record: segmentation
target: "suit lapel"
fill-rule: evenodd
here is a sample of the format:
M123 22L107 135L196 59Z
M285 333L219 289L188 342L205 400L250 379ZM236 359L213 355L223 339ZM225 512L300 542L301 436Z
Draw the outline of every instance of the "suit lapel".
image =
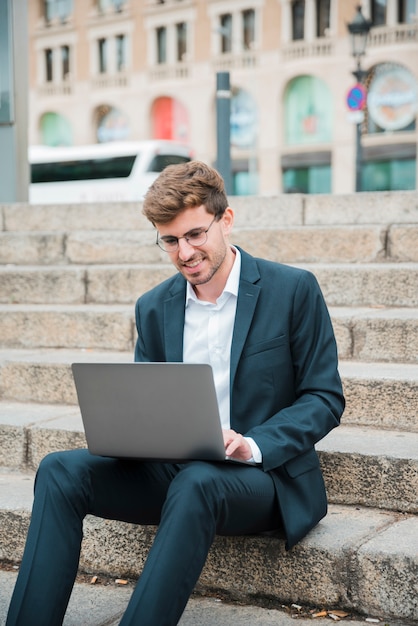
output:
M170 291L170 296L164 301L164 336L166 360L170 362L181 362L183 358L183 335L185 312L185 294L186 282L182 276L178 275L176 280Z
M241 250L241 273L237 303L234 331L231 349L230 377L232 390L233 383L238 365L253 318L257 303L260 291L260 287L255 283L259 281L260 276L255 259Z

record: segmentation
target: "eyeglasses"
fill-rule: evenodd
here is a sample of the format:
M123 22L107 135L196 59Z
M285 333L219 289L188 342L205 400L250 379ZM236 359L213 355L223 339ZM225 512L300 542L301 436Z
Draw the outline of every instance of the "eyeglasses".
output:
M198 247L204 245L208 238L208 232L212 225L216 219L216 215L206 230L202 228L193 229L183 236L179 237L168 235L160 237L158 233L157 234L156 244L164 251L170 253L177 251L179 246L180 239L185 239L188 244L194 247Z

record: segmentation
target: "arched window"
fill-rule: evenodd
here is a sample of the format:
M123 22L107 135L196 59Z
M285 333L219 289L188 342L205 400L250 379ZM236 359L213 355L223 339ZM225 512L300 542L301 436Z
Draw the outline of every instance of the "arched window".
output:
M290 145L302 145L322 143L329 143L332 138L332 125L333 113L332 98L329 88L322 80L312 76L301 76L292 80L287 87L284 98L284 116L285 144Z
M124 112L112 106L103 104L97 107L94 114L96 130L97 141L101 143L124 140L128 139L130 135L130 126L128 117Z
M190 134L189 123L189 116L186 107L179 101L170 97L160 97L154 101L151 112L152 136L155 139L171 139L188 143Z
M64 116L58 113L52 112L47 112L40 118L40 138L41 144L51 146L67 146L72 145L73 141L72 132L72 127L70 121Z

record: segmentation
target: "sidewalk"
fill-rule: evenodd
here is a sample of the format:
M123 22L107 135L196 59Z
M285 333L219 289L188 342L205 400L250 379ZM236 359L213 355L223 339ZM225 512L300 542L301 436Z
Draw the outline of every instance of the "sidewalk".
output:
M321 618L310 618L292 617L283 609L274 610L257 607L228 604L215 598L192 597L189 602L178 626L240 626L245 625L258 626L330 626L334 621L331 617ZM131 595L133 588L133 584L119 585L110 580L108 584L98 584L76 583L64 622L64 626L117 626ZM16 577L16 572L0 571L0 626L4 626L8 606ZM348 619L341 619L341 626L378 626L378 620L369 622L365 618L356 620ZM402 622L386 620L380 624L386 626L402 626Z

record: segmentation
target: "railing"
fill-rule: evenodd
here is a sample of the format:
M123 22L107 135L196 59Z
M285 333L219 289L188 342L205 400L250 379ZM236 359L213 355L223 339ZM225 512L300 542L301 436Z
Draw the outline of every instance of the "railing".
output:
M72 95L73 91L73 84L70 82L55 83L51 82L48 82L41 85L37 88L39 95L43 97L62 96L68 96Z
M212 61L212 66L215 71L225 71L237 69L244 69L253 68L258 66L258 57L257 52L250 50L246 50L239 53L225 53L217 55Z
M410 24L398 24L394 26L387 26L373 27L369 34L368 46L371 47L383 46L391 44L407 43L412 42L418 42L418 22Z
M293 41L284 45L281 51L284 60L287 61L295 60L310 57L319 57L330 56L333 54L334 48L333 41L327 38L319 38L312 41Z
M91 80L91 85L93 89L101 89L127 87L129 84L129 78L127 74L121 73L119 74L101 74L94 76Z
M174 64L159 64L149 68L148 73L148 78L152 81L157 81L188 78L190 73L190 69L188 64L184 63L178 63Z

